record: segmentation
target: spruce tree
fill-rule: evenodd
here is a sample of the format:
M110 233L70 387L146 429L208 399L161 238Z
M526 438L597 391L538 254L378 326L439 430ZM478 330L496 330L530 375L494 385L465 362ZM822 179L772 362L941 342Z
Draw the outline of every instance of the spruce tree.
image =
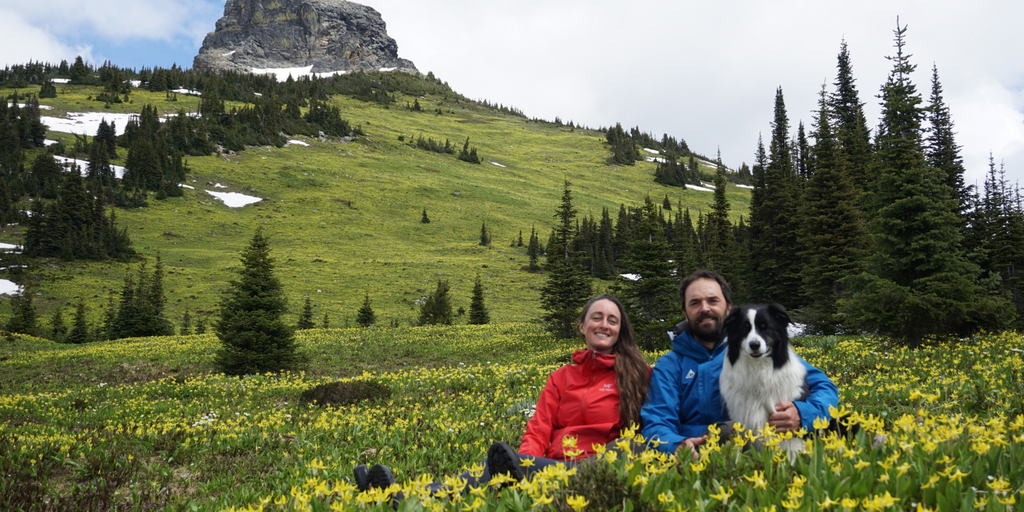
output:
M842 329L842 319L837 314L837 300L844 295L845 288L841 281L856 270L859 263L866 234L862 216L858 208L858 193L847 173L848 164L833 128L834 114L823 88L820 96L814 134L815 143L812 149L815 171L809 178L803 194L800 238L804 248L804 261L802 289L809 302L799 320L808 325L810 331L825 334L833 334Z
M537 236L535 226L531 228L531 233L527 251L529 259L529 270L535 271L540 269L538 262L540 253L539 242L539 237Z
M368 327L376 323L376 317L367 292L365 296L364 303L358 311L356 321L360 327Z
M216 326L216 333L222 345L216 356L216 366L228 375L240 375L273 372L295 368L299 362L292 328L283 321L282 316L286 310L286 299L279 279L273 272L274 265L270 253L269 241L260 227L241 254L242 267L239 271L239 277L231 282L232 289L220 305L220 318Z
M726 183L725 168L721 161L721 157L719 152L714 183L715 187L712 210L707 219L709 239L704 257L705 268L720 273L728 279L735 290L739 277L734 271L734 256L732 226L728 217L730 206L726 197Z
M955 141L954 124L948 107L945 103L942 94L942 88L938 74L937 67L933 65L930 103L926 110L926 116L930 126L925 143L925 154L927 164L941 172L944 184L952 191L952 198L956 203L955 213L959 219L961 232L966 229L967 215L971 193L964 180L964 168L959 146Z
M439 280L435 291L426 297L426 299L421 306L418 321L418 325L451 325L453 312L449 292L449 285L447 280Z
M329 314L326 312L324 312L321 328L326 329L330 328Z
M757 178L757 170L755 165L755 187L751 202L750 219L750 269L748 275L752 297L757 302L778 302L790 309L801 307L799 246L796 236L799 223L797 205L798 199L796 181L788 132L789 126L782 90L778 87L775 102L775 110L767 164L763 172L763 181Z
M68 329L63 316L63 308L59 307L55 308L53 313L50 318L50 339L59 343L64 341L68 331Z
M866 191L870 180L870 164L873 150L870 141L870 135L863 109L864 104L860 102L858 93L853 76L851 60L845 39L841 44L840 52L837 58L837 78L835 83L836 89L831 99L835 120L833 128L847 163L847 171L852 185L859 196Z
M305 299L304 306L296 325L296 330L311 329L315 327L313 320L313 314L311 302L311 299L308 295Z
M485 305L483 287L479 272L478 272L473 290L470 307L470 314L468 323L479 325L491 323L488 310Z
M919 346L925 339L967 335L980 328L1000 328L1004 322L1004 312L1009 309L1005 301L978 285L979 268L965 259L959 245L961 238L956 215L957 204L942 172L927 165L922 140L922 99L910 77L915 68L905 50L905 27L900 27L897 23L892 71L881 89L882 117L876 142L877 156L876 181L867 200L872 209L868 229L874 243L866 271L847 279L852 296L839 302L840 311L848 317L853 327L886 335L912 346Z
M34 335L37 329L37 317L35 308L32 302L32 294L26 289L21 289L23 290L12 298L12 315L4 329L13 333L29 334Z
M86 309L84 299L80 298L76 307L76 313L70 330L67 335L65 342L71 344L81 344L90 341L89 332L86 316Z
M676 288L678 280L673 274L672 254L661 226L661 215L650 197L646 195L644 204L638 212L639 216L634 226L634 240L626 261L627 270L638 278L620 281L620 297L628 312L640 344L647 349L665 348L667 339L663 333L674 324L679 312L679 306Z
M190 310L186 309L183 315L181 325L179 332L179 335L186 336L191 335L192 327L192 320Z
M591 295L591 281L587 272L580 263L580 257L572 249L572 240L574 236L576 210L573 204L570 183L565 181L562 199L555 216L559 221L552 235L552 239L548 246L548 258L549 270L546 281L541 291L541 304L545 312L542 318L548 331L557 336L567 338L575 336L577 331L575 320L581 308Z
M485 223L482 223L480 235L479 245L484 246L488 246L491 244L492 238L490 231L487 227Z
M422 214L421 220L420 222L425 224L431 222L427 214L427 212L425 208L424 207Z

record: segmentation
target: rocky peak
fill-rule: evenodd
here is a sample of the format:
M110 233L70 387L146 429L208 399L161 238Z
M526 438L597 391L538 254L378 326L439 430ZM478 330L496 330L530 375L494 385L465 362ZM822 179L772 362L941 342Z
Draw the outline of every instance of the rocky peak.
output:
M241 72L266 69L312 67L310 71L317 74L339 71L394 69L411 72L419 72L411 61L399 58L397 43L387 34L385 22L377 11L370 7L343 0L227 0L223 16L216 24L216 30L205 37L202 47L194 60L193 67L202 70L229 70Z

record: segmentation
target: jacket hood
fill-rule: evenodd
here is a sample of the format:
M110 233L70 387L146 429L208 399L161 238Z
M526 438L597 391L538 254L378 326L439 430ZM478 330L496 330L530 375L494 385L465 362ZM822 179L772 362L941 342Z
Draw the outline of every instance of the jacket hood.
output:
M719 343L713 351L709 351L693 337L686 325L682 325L683 329L672 341L673 352L677 353L681 356L691 358L699 363L708 361L712 359L714 355L724 350L726 343Z
M575 364L582 365L592 360L592 364L598 368L614 368L615 358L615 354L602 354L590 349L586 349L582 350L574 351L572 358Z

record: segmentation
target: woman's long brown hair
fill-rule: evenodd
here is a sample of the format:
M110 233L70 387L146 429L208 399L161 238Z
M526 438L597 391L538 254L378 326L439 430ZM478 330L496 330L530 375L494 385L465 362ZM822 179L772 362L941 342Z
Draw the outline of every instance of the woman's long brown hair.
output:
M608 300L614 303L619 310L620 322L618 338L612 352L616 357L614 367L616 374L616 383L619 394L619 410L621 426L627 428L634 424L638 427L642 426L640 411L645 401L649 383L649 369L635 341L634 333L628 316L621 302L613 296L605 294L592 298L587 302L578 318L578 324L582 325L586 318L592 305L601 300Z

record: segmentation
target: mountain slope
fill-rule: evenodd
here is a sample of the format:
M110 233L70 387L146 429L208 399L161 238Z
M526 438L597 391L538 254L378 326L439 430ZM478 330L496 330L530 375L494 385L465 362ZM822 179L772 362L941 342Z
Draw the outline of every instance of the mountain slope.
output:
M642 162L634 166L610 166L603 134L537 122L451 98L399 96L390 108L338 95L332 100L353 125L361 125L366 135L352 142L295 137L309 146L255 147L235 154L192 158L185 197L149 201L149 207L117 211L119 222L128 229L136 250L147 256L160 255L167 266L164 286L168 300L167 315L176 325L186 309L210 316L238 265L238 255L256 227L265 226L295 315L305 295L312 295L317 324L326 312L335 326L352 322L365 293L369 293L380 323L410 323L417 315L416 301L433 289L438 279L450 280L455 308L468 307L473 281L478 270L484 282L487 305L495 321L528 321L539 317L538 297L543 275L522 271L528 261L525 248L510 247L521 231L526 242L534 225L543 243L547 240L564 179L570 180L580 214L598 217L605 206L616 216L620 204L636 207L648 193L659 203L667 193L673 204L708 211L711 193L665 187L653 182L654 164ZM58 304L66 306L83 295L96 319L111 292L121 291L123 264L49 260L30 271L37 307L44 318ZM418 137L448 140L459 149L468 137L485 163L475 165L413 147L411 141ZM100 90L68 85L65 94L42 102L56 107L43 115L101 107L79 98ZM198 100L181 96L178 103L165 102L165 94L133 91L133 104L119 106L128 112L150 102L163 109L196 105ZM229 208L203 190L242 192L264 200L243 208ZM734 220L747 211L749 191L728 186ZM478 245L482 222L494 233L491 247ZM20 227L7 227L1 241L18 242ZM405 108L416 99L424 111ZM425 208L432 223L419 222ZM48 138L73 138L50 131Z

